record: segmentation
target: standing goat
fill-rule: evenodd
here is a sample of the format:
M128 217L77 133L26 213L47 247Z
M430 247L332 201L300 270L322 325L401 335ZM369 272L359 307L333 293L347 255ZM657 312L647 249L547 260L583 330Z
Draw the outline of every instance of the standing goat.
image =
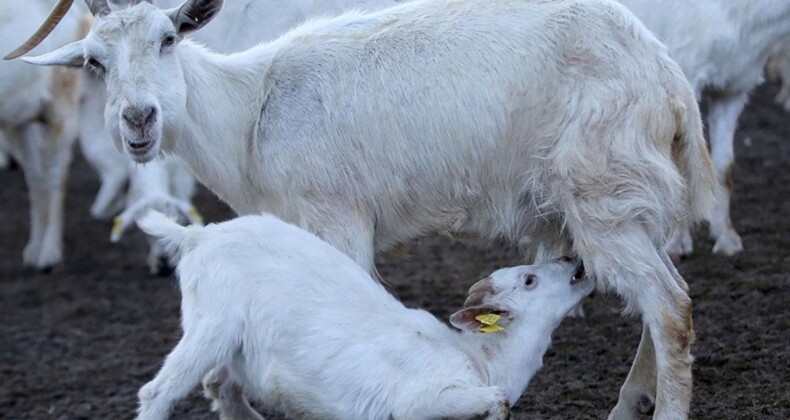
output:
M715 243L712 251L730 256L743 249L742 240L732 225L729 209L733 186L732 172L734 161L734 136L739 117L752 90L763 81L763 71L770 54L781 41L790 37L790 0L665 0L658 2L651 0L619 0L666 44L672 56L680 65L691 84L698 100L707 99L710 146L713 162L724 193L715 205L710 222L710 231ZM668 247L669 253L679 255L691 253L693 244L689 227L677 231Z
M199 179L242 215L267 211L319 235L372 273L375 252L432 232L449 231L488 240L502 239L530 245L538 262L570 253L578 256L603 289L613 289L642 314L644 329L636 359L611 418L638 418L639 401L655 398L655 419L687 418L691 396L692 307L686 284L663 249L674 226L708 216L717 187L693 90L662 44L620 4L604 0L418 0L370 14L351 12L332 19L313 20L266 44L232 55L216 55L182 37L210 22L223 5L221 0L189 0L179 7L163 11L144 1L113 13L103 1L90 1L97 22L85 40L25 61L41 65L89 66L104 78L108 88L107 121L113 138L138 162L151 161L163 151L182 157ZM10 56L22 55L39 36Z
M534 266L521 266L499 270L473 286L464 308L450 317L451 323L466 333L457 334L424 310L406 308L349 257L309 233L271 216L246 216L208 227L183 227L154 212L138 222L146 233L163 238L163 244L181 258L177 268L182 294L183 336L155 378L140 390L140 420L166 419L174 403L185 396L213 366L228 365L230 378L213 371L206 386L223 418L257 418L234 382L249 395L283 411L291 418L341 419L402 419L465 418L488 413L488 419L504 419L542 364L542 358L551 341L551 335L569 311L594 289L593 281L585 279L583 269L567 259ZM246 408L247 416L230 415ZM490 322L480 316L493 315Z
M30 67L18 62L2 62L0 66L0 149L8 150L23 169L30 200L30 238L23 251L23 263L45 271L62 261L63 209L68 169L72 156L72 147L78 132L77 121L79 110L79 72ZM0 16L3 22L0 26L0 45L9 48L19 44L25 35L33 30L35 23L46 17L48 8L55 4L54 0L33 0L21 3L5 1L0 3ZM80 24L77 12L66 15L63 24L43 48L51 49L78 39L88 31L88 24Z

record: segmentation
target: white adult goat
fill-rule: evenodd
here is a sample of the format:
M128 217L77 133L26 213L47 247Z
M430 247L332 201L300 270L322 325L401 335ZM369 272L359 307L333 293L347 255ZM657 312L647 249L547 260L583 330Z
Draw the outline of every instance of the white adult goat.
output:
M0 66L0 147L9 151L23 169L30 200L30 238L23 252L23 263L45 271L62 260L63 207L68 169L72 156L72 146L77 136L77 117L79 110L79 72L32 67L17 62L2 62ZM0 27L0 48L14 48L35 28L35 24L47 16L47 10L54 4L55 0L36 0L22 3L0 2L0 17L4 23ZM58 31L43 48L50 49L77 40L89 30L87 25L80 26L77 10L67 15Z
M541 365L553 332L570 310L594 289L594 282L585 279L583 269L568 259L532 266L520 266L499 270L473 286L465 307L450 318L452 324L467 333L453 331L426 311L406 308L348 256L311 234L272 216L246 216L206 227L182 227L159 213L148 214L138 224L149 235L161 237L165 247L181 257L177 268L182 294L183 336L153 380L140 389L140 420L166 419L174 403L185 396L209 370L218 365L229 366L230 379L213 374L209 384L223 419L245 406L251 419L257 416L229 380L237 383L252 397L295 418L338 419L397 419L466 418L487 413L489 419L504 419ZM489 323L505 330L488 334L476 333L487 326L476 318L491 314L501 317Z
M636 418L638 401L656 398L655 419L681 419L688 415L691 392L692 311L686 284L663 250L672 228L681 221L705 217L718 190L692 88L660 42L622 6L605 0L417 0L372 14L350 13L331 19L312 21L267 44L230 56L214 54L181 37L207 24L221 8L221 0L192 0L165 12L144 1L114 13L101 1L91 3L97 22L85 40L27 61L43 65L89 66L104 77L108 87L107 121L113 137L135 161L146 162L166 151L182 157L199 179L241 214L270 212L317 234L372 272L374 252L437 230L531 243L539 261L571 253L579 256L603 288L612 288L643 314L644 327L639 350L612 418Z
M735 254L743 249L741 238L732 226L729 209L733 187L732 172L734 161L733 142L739 116L747 101L749 93L763 81L763 69L771 52L780 41L790 36L790 0L666 0L658 2L652 0L619 0L667 45L672 56L678 62L691 84L698 100L707 99L709 106L708 114L709 134L712 159L721 185L725 193L715 205L710 222L710 232L715 241L713 252L729 255ZM670 253L680 255L690 253L693 247L690 229L686 228L677 231L668 247Z

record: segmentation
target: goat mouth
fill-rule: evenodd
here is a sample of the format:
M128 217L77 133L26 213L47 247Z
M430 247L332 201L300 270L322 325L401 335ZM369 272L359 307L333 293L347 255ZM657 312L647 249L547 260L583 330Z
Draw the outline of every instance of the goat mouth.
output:
M146 155L153 147L154 143L153 141L137 142L127 142L128 150L133 156L138 157L142 157Z

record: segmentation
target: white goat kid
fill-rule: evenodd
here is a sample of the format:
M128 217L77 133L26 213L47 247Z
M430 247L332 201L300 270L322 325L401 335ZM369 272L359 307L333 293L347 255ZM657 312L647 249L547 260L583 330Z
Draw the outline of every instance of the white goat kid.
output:
M182 157L198 178L240 214L270 212L319 235L372 273L374 253L431 232L448 231L489 240L529 241L538 261L570 254L578 255L603 288L613 289L644 316L642 342L612 418L637 418L639 401L656 399L655 419L678 419L687 417L691 395L692 312L686 284L663 250L673 226L707 216L718 187L703 136L699 112L692 89L661 43L621 5L604 0L527 1L523 0L418 0L370 14L351 12L335 18L308 22L274 41L235 55L217 55L181 37L209 23L223 4L218 0L192 0L165 12L145 2L112 13L100 0L92 4L97 23L85 40L28 61L35 64L80 66L86 63L105 78L108 88L107 121L113 137L135 161L148 162L164 151Z
M488 413L488 419L503 419L541 366L553 332L565 316L595 286L570 259L538 265L501 269L473 286L465 308L451 316L452 324L468 333L456 333L426 311L404 307L352 259L311 234L272 216L247 216L207 227L181 227L160 213L150 213L138 223L146 233L163 238L164 246L181 257L177 269L182 292L183 336L155 378L141 389L139 419L166 419L174 402L184 397L213 366L228 365L231 379L252 397L295 418L374 419L467 418ZM481 334L476 331L488 326L478 319L480 315L494 316L495 333ZM227 405L218 398L217 405L225 419L230 411L247 403Z
M729 209L733 187L732 172L734 161L734 135L739 117L752 90L763 81L763 69L771 52L780 41L790 36L790 0L698 0L690 2L683 0L619 0L666 44L672 56L680 65L695 91L698 100L707 99L709 107L708 118L711 152L718 179L725 193L716 204L710 222L710 232L715 241L713 252L731 256L743 249L742 240L732 225ZM693 244L689 227L677 231L668 247L670 254L681 255L691 253Z
M23 252L23 263L41 270L47 270L62 261L63 209L68 169L72 156L72 145L77 136L77 117L79 110L79 73L75 71L66 71L41 68L35 69L18 62L2 62L0 69L0 149L10 152L23 169L30 200L30 238ZM0 26L0 48L9 49L20 43L25 35L33 31L35 23L46 17L48 9L54 4L54 0L38 0L23 2L0 2L0 15L4 23ZM65 17L63 24L43 48L51 49L78 39L88 31L87 24L81 27L77 11Z

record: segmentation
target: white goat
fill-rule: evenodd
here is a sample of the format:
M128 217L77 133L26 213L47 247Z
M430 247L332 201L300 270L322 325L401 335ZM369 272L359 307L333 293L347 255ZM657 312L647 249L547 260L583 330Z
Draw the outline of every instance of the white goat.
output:
M521 266L499 270L472 286L467 304L450 318L452 324L467 333L456 333L426 311L406 308L349 257L311 234L272 216L247 216L207 227L182 227L161 214L152 212L138 223L146 233L163 238L163 245L181 257L177 268L182 294L183 336L153 380L141 388L139 419L166 419L174 402L184 397L211 368L220 364L230 367L230 377L252 396L294 418L375 419L466 418L487 413L490 419L504 419L540 366L554 331L568 312L595 288L591 280L584 281L584 270L567 259L534 266ZM239 406L248 407L238 389L215 400L224 418ZM484 325L478 316L494 314L492 334L477 333ZM224 387L213 382L214 390ZM228 405L228 396L237 398Z
M734 160L733 140L739 116L752 90L763 81L763 69L772 50L780 41L790 36L790 1L784 0L666 0L659 2L652 0L618 0L626 6L667 45L673 58L678 62L694 89L698 100L707 99L709 105L708 118L711 153L720 184L725 192L715 206L710 222L710 232L715 241L713 252L731 255L743 250L741 238L732 226L729 209L733 186L732 171ZM679 255L691 253L693 243L689 227L677 231L668 247L670 253Z
M660 42L622 6L606 0L418 0L370 14L348 13L336 18L311 21L272 42L229 56L215 54L181 37L211 21L223 3L218 0L192 0L165 12L145 2L112 13L103 1L91 2L97 22L85 40L25 61L43 65L89 66L104 77L108 87L107 121L113 137L135 161L146 162L166 151L182 157L199 179L241 214L270 212L317 234L372 272L374 252L437 230L530 244L539 261L562 255L577 254L604 288L612 288L643 314L642 342L612 418L636 418L639 401L656 398L656 419L681 419L688 415L691 392L692 311L686 285L663 250L672 228L682 220L705 218L718 189L692 88Z
M2 62L0 67L0 149L9 151L23 169L30 199L30 238L23 252L23 263L45 271L62 260L63 207L68 169L72 156L72 145L77 136L77 117L79 110L79 72L41 68L35 69L18 62ZM47 16L48 9L54 4L55 0L38 0L21 3L9 2L0 2L0 17L4 23L0 27L0 48L12 48L20 43L25 35L33 31L36 23ZM88 24L80 25L77 11L67 15L58 31L44 47L50 49L78 39L88 31Z

